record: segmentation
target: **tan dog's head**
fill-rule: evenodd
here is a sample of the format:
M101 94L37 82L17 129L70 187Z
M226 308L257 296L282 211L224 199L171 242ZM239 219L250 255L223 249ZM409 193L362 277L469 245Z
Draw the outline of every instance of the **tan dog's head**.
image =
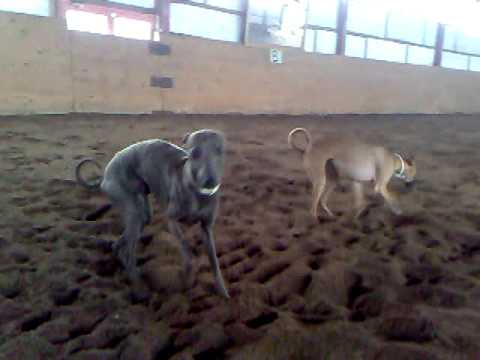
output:
M417 174L417 166L413 157L414 156L408 156L403 159L405 164L405 168L403 172L403 179L407 184L412 185L414 184L415 178Z

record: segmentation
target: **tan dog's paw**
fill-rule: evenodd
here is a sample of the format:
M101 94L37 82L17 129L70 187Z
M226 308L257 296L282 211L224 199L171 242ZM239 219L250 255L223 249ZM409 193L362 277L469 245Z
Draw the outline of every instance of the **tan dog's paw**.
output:
M327 216L331 218L335 218L335 216L331 210L326 206L322 206L323 210L326 212Z
M321 214L322 215L318 215L315 219L319 224L321 224L330 222L335 221L336 217L335 215Z
M394 214L398 216L403 214L403 211L399 208L401 207L396 206L392 206L391 209L391 210Z
M354 212L353 216L353 220L359 220L361 218L366 216L367 214L366 208L365 208L358 210Z

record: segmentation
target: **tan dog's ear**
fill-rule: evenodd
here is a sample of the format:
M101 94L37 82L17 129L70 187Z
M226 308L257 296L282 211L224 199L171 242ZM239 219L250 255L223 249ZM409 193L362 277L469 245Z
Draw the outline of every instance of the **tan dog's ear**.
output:
M186 133L188 134L185 134L182 140L182 144L186 144L186 142L187 142L190 135L190 133Z
M408 155L407 157L406 155L405 161L409 166L413 166L413 165L415 161L414 156L412 155Z

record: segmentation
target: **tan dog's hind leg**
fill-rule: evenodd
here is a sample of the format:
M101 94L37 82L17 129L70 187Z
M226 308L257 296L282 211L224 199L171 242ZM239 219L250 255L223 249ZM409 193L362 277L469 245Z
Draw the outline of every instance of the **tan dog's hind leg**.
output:
M335 188L337 184L338 180L338 176L334 167L331 161L327 161L325 165L326 181L323 192L320 197L320 203L322 208L330 217L334 217L334 214L330 210L327 205L328 199L330 195Z
M318 218L318 207L321 202L322 208L326 211L329 216L334 217L334 214L330 211L326 205L326 201L328 196L332 189L328 189L326 185L326 179L324 176L313 184L313 199L311 211L312 216L316 219Z
M329 196L336 186L336 181L328 179L327 179L323 192L320 196L320 204L322 208L330 217L334 217L334 215L328 207L327 205L328 199Z
M354 201L355 207L355 212L354 217L355 219L359 218L366 208L366 204L364 196L363 188L363 184L362 184L358 182L353 182Z
M312 216L316 219L318 218L318 207L321 200L325 191L326 185L326 178L324 173L322 173L316 180L313 184L313 195L311 212ZM334 216L332 212L322 204L322 208L327 212L329 216Z
M321 182L317 180L317 181L312 182L312 203L310 212L312 216L316 219L318 216L318 204L320 199L321 193L322 190L323 192L324 183Z

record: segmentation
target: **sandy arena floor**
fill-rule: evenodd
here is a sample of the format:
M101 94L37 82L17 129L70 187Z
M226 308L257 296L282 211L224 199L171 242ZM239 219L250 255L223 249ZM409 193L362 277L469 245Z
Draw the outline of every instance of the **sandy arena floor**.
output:
M0 358L21 359L340 359L413 360L446 359L480 360L480 150L480 116L351 116L311 117L177 116L169 115L135 116L64 115L60 116L1 117L0 121ZM166 229L166 223L158 210L139 247L137 257L144 280L153 294L148 302L139 302L113 256L99 246L99 240L115 240L122 230L115 210L94 222L82 220L107 200L101 194L84 190L73 182L73 163L84 156L94 156L104 165L118 149L141 139L160 137L179 144L185 132L205 127L223 130L229 139L228 165L223 189L220 215L215 228L218 254L232 298L228 303L212 293L213 280L197 227L187 233L195 249L196 282L189 298L180 283L181 259L178 245ZM353 223L348 216L352 200L349 183L343 184L331 198L331 207L339 216L335 221L323 217L316 223L309 217L310 189L298 155L286 147L286 134L295 126L306 126L315 134L331 132L352 133L396 150L416 154L419 184L411 192L395 179L389 186L398 193L405 215L394 217L374 194L369 197L375 204L363 218Z

